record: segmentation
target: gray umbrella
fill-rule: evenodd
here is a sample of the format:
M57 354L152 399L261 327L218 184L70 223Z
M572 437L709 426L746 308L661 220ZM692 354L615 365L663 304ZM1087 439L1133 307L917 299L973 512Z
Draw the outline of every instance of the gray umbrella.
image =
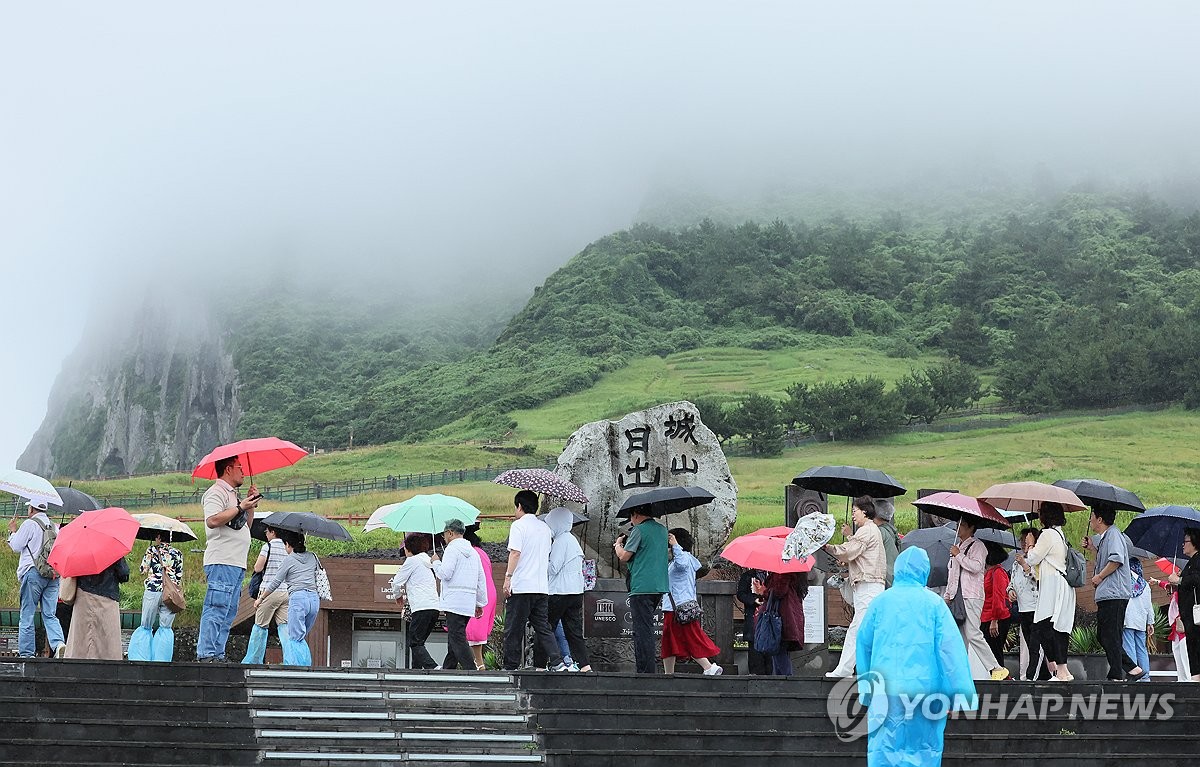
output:
M973 537L983 542L995 544L1007 549L1014 549L1018 547L1012 531L1007 529L1003 530L984 528L979 528L975 532Z
M48 510L49 514L78 515L85 511L98 510L105 507L97 499L90 495L68 486L55 488L63 502L61 506L50 504Z
M946 586L948 581L948 564L950 557L950 547L957 542L957 532L955 524L919 529L906 533L901 539L901 551L914 547L923 548L929 556L931 568L927 586L932 587Z
M264 525L274 528L307 534L326 539L346 541L352 540L352 536L342 525L315 514L306 512L274 512L264 521Z

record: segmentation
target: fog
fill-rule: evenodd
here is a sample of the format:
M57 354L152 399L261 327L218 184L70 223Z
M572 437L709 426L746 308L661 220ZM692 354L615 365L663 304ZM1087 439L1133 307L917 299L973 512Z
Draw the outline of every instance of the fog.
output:
M1195 3L706 3L702 2L504 3L311 2L58 4L3 0L0 33L0 242L8 308L0 466L12 464L43 417L50 385L93 312L137 300L147 287L190 293L203 286L234 292L287 273L318 282L340 277L403 292L421 284L452 294L456 284L526 292L591 240L632 223L646 200L672 188L733 195L769 184L820 184L847 189L999 175L1024 182L1040 162L1062 179L1098 177L1154 189L1195 177L1199 104L1194 96L1200 9Z

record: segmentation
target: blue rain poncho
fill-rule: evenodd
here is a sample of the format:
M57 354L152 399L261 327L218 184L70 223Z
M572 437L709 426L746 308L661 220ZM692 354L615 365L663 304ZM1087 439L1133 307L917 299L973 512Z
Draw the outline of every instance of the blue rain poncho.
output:
M914 547L901 552L895 563L894 585L872 602L857 633L857 663L860 703L868 708L868 766L901 765L928 767L941 764L947 710L975 710L978 703L965 646L958 627L943 599L925 587L931 567L925 550Z

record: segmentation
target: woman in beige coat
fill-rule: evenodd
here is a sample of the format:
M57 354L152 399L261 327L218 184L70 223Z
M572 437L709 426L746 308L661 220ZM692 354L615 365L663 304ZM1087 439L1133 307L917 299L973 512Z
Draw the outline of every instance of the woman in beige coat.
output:
M1032 565L1038 584L1038 600L1034 616L1034 632L1048 662L1055 664L1055 681L1071 681L1073 677L1067 667L1068 639L1073 627L1076 604L1075 590L1065 581L1067 546L1062 527L1065 523L1065 513L1060 503L1044 502L1038 512L1044 530L1028 556L1028 564ZM1025 558L1018 553L1016 562L1024 567ZM1031 654L1037 651L1031 647Z
M843 648L837 668L825 675L832 678L844 678L854 674L856 655L856 638L858 629L871 602L884 591L887 572L886 555L879 527L874 523L876 513L873 499L865 496L854 499L852 517L857 529L852 534L848 524L843 530L846 541L839 545L826 544L825 549L840 561L847 563L849 568L849 579L853 589L853 601L854 615L843 643Z

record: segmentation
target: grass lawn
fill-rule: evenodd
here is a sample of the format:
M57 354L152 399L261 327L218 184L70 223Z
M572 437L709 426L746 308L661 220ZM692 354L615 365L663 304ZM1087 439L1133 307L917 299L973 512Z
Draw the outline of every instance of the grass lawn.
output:
M910 492L897 500L897 527L904 533L917 524L912 502L919 488L953 488L972 495L997 482L1092 477L1118 484L1136 492L1148 507L1166 503L1200 506L1200 413L1176 409L1100 417L1072 417L953 434L909 433L870 443L827 443L788 450L777 459L733 458L729 464L739 487L738 516L733 535L783 523L784 487L793 476L816 464L852 464L885 470L906 485ZM292 508L345 518L355 537L351 543L313 542L313 548L318 554L399 546L399 535L388 532L358 533L365 519L380 505L399 501L423 491L459 495L489 515L508 515L513 491L486 481L441 487L325 500L298 505L266 504L264 510ZM379 468L378 456L401 456L417 465L438 465L452 454L468 459L482 454L476 448L462 448L463 453L443 452L440 446L402 445L311 458L311 477L368 477ZM202 538L197 544L184 544L189 610L179 625L194 625L203 596L201 555L189 551L202 549L203 534L199 523L192 525ZM0 604L17 605L16 554L0 545ZM486 521L481 531L485 540L500 541L507 537L507 520ZM122 591L122 604L131 607L139 605L143 582L137 575ZM1068 535L1077 542L1087 526L1086 513L1068 514ZM169 512L186 518L199 516L199 508L172 507ZM135 570L146 545L139 541L129 559ZM834 497L830 507L841 519L845 500ZM129 480L86 485L110 493L108 486ZM357 455L367 455L364 465L353 462ZM1123 515L1118 524L1123 527L1130 515ZM434 458L420 458L423 448Z
M899 379L915 368L923 368L941 361L937 356L926 356L916 359L892 359L876 349L848 346L803 350L760 351L742 348L707 348L672 354L665 358L654 356L635 359L627 366L604 376L588 390L558 398L535 409L514 411L509 415L517 421L517 437L527 439L565 438L582 424L604 418L616 418L652 405L707 394L726 396L731 402L741 392L759 392L783 399L789 386L797 382L816 383L873 375L889 382Z

